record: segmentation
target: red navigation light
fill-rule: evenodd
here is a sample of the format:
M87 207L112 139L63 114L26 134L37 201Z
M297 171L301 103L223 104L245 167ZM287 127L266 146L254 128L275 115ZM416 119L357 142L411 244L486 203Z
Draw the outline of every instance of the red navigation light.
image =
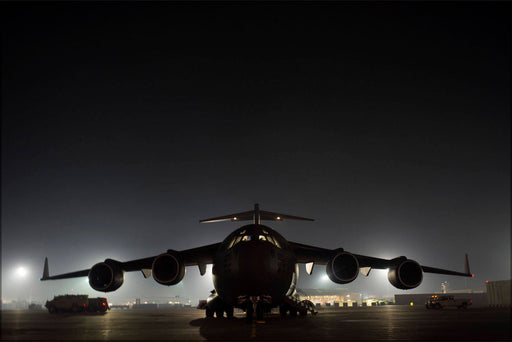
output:
M474 274L472 274L471 277L474 277Z
M489 283L488 279L487 281L486 279L486 283Z

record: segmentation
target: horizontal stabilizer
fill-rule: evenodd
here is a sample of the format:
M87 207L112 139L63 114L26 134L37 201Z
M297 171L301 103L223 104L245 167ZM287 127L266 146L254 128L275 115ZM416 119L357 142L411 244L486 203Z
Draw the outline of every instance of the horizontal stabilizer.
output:
M236 213L231 214L212 218L200 220L200 223L209 223L227 221L242 221L253 220L255 224L259 224L260 220L276 221L291 220L295 220L314 221L314 219L290 215L286 214L276 213L267 211L259 210L259 205L255 203L255 209L251 211Z

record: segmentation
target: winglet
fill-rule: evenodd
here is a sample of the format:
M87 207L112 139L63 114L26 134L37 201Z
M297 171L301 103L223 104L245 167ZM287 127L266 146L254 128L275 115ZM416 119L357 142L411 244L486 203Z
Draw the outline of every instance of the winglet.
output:
M39 279L42 281L49 279L49 272L48 259L46 256L45 260L43 274L42 278Z
M466 275L471 275L473 278L473 276L470 271L469 265L468 256L469 255L465 254L465 260L464 269L464 273L468 274Z

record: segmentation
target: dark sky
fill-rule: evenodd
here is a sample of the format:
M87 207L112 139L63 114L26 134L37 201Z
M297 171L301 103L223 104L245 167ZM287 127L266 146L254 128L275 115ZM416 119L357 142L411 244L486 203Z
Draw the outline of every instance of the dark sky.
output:
M45 255L49 257L51 274L87 268L109 257L123 261L222 241L238 225L234 223L198 224L199 219L251 209L257 201L262 209L315 218L316 222L285 222L268 224L292 241L389 258L404 255L425 265L462 270L464 253L469 253L474 280L427 274L417 292L439 291L441 282L448 280L452 289L481 288L486 280L510 279L510 25L507 3L302 3L116 3L2 4L2 300L31 296L39 301L72 291L100 296L81 279L39 283ZM184 281L176 287L165 287L136 273L127 273L123 287L108 296L116 300L179 296L196 301L213 288L211 277L200 278L197 268L189 268ZM352 290L378 294L401 293L387 282L385 271L376 271L345 286ZM312 277L301 273L299 288L342 286L321 281L324 270L319 266ZM20 265L30 270L24 279L15 274Z

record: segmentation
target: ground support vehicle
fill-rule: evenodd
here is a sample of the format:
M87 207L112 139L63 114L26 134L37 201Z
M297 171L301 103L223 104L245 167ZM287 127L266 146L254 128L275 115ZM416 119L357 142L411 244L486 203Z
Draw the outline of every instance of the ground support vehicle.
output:
M55 298L50 301L46 301L45 306L51 314L61 312L71 312L75 313L82 312L105 312L109 309L108 303L106 298L102 297L93 298L89 298L88 295L61 295L53 297Z
M428 310L432 308L437 309L441 309L445 307L455 307L460 308L467 309L468 306L472 304L472 300L467 298L456 298L452 295L432 295L428 300L425 305Z

